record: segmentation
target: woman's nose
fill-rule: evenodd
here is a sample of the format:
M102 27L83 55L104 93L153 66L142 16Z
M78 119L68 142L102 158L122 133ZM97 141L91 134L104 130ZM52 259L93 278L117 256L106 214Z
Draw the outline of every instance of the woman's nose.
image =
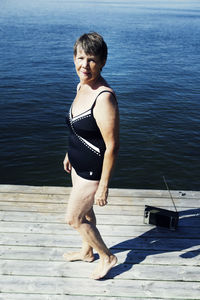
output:
M83 61L83 67L86 68L88 67L88 61L89 60L85 59Z

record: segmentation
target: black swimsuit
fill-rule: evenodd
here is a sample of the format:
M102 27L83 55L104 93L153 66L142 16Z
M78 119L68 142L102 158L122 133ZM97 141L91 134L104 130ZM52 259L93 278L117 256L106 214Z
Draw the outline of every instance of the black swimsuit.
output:
M69 142L68 157L70 162L72 166L80 177L91 180L100 180L102 169L104 154L106 147L100 131L93 114L93 110L97 99L99 95L105 92L109 92L115 97L113 93L107 90L99 92L91 108L75 117L72 116L72 107L70 108L69 113L66 118L67 123L69 128Z

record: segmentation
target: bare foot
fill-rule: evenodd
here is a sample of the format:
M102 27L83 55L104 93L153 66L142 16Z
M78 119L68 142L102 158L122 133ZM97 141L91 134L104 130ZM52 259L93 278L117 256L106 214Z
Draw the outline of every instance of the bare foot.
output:
M68 253L64 253L63 256L64 259L71 262L75 261L79 261L82 260L80 261L90 262L94 261L94 255L92 254L83 255L81 252L70 252Z
M98 280L104 277L109 271L117 262L117 257L113 255L112 255L109 257L104 259L100 259L100 261L96 268L91 277L93 279Z

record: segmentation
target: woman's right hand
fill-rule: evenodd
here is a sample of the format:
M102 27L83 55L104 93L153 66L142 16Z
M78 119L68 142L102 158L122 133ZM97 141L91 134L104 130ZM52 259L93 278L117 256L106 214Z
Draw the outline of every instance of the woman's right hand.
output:
M68 157L68 153L67 152L63 162L64 170L68 173L70 174L71 172L72 167Z
M107 204L108 192L108 187L106 186L102 186L100 183L98 187L98 188L95 194L94 201L95 199L95 204L101 206L105 206Z

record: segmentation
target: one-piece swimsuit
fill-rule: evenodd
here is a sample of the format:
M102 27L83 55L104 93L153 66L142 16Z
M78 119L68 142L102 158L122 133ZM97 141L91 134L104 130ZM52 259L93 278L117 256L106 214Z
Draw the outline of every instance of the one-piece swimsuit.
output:
M115 94L108 90L102 90L97 96L91 108L84 112L78 115L73 117L72 112L72 105L70 108L69 112L66 117L66 122L68 126L69 130L68 153L68 157L70 162L72 166L80 177L90 180L100 180L101 177L104 155L106 147L102 136L93 114L93 110L95 106L97 99L99 95L105 92L110 92L116 99Z

